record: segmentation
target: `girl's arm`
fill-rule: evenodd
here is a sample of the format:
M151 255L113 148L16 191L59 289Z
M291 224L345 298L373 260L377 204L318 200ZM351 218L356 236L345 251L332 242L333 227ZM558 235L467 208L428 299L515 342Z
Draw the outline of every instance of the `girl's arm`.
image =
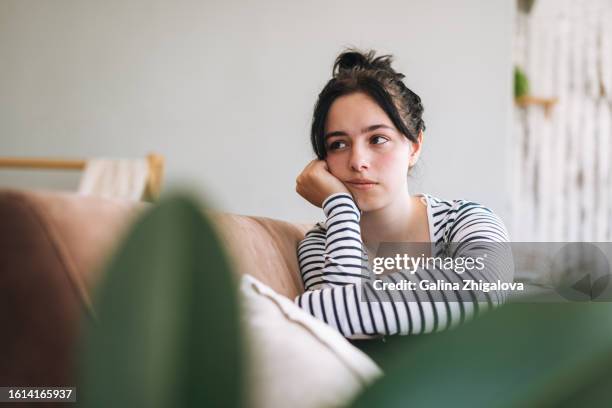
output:
M341 287L348 284L356 284L364 277L362 273L367 272L367 260L364 256L359 223L360 213L351 195L347 193L337 193L331 195L324 200L322 206L326 218L324 227L318 225L312 230L308 232L298 247L298 260L305 290L319 289L329 287Z
M376 284L371 280L361 280L361 261L356 258L363 256L359 228L359 212L349 196L335 195L328 198L324 204L327 231L315 230L300 244L299 251L300 267L307 291L294 300L300 307L339 330L345 337L358 337L364 335L419 334L443 330L465 321L484 310L500 305L505 301L506 293L502 289L483 292L479 289L463 290L464 279L489 283L498 281L511 282L513 269L511 253L507 244L500 241L500 230L506 242L508 235L501 220L484 207L472 207L463 216L461 226L453 231L455 242L461 242L453 256L460 257L485 256L485 270L464 272L449 270L419 268L414 274L400 272L375 277L381 281ZM435 281L439 280L460 285L461 290L419 290L419 282L424 280ZM417 289L412 291L380 290L382 283L397 283L402 281L413 282Z

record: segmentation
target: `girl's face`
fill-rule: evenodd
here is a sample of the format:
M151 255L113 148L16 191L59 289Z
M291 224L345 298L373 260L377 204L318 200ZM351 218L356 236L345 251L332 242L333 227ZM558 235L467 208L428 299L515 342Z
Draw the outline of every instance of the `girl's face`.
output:
M361 210L365 212L379 209L387 206L396 199L408 196L407 175L409 167L417 161L421 143L413 143L397 130L388 116L376 102L363 92L357 92L337 98L328 111L325 129L326 162L331 173L343 182L352 194Z

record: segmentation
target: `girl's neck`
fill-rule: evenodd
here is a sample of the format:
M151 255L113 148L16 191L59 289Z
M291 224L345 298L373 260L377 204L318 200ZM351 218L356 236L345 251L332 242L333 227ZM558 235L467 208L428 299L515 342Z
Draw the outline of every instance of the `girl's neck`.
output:
M362 236L365 245L370 248L375 247L382 242L429 242L429 229L427 217L427 210L419 198L411 196L407 191L399 196L395 200L385 207L374 211L369 211L362 214L360 224Z

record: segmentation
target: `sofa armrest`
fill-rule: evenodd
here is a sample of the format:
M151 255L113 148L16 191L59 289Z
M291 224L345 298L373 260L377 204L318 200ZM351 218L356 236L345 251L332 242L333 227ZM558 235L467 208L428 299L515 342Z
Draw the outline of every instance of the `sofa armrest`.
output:
M0 384L20 386L59 386L74 385L74 355L78 339L79 323L83 310L90 307L90 291L99 277L96 268L112 248L119 234L129 225L128 219L143 206L132 202L105 200L66 193L0 190L0 293L0 321L3 325L0 346L4 356L0 361Z

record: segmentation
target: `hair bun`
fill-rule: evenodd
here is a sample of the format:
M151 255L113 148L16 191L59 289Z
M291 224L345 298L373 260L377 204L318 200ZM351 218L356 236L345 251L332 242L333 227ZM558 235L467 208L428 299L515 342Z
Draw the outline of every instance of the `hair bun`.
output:
M334 64L332 72L335 77L340 72L346 70L358 69L369 70L382 70L396 75L396 73L391 66L392 60L392 55L382 55L375 58L375 51L371 50L366 52L362 52L355 49L349 49L338 56Z

